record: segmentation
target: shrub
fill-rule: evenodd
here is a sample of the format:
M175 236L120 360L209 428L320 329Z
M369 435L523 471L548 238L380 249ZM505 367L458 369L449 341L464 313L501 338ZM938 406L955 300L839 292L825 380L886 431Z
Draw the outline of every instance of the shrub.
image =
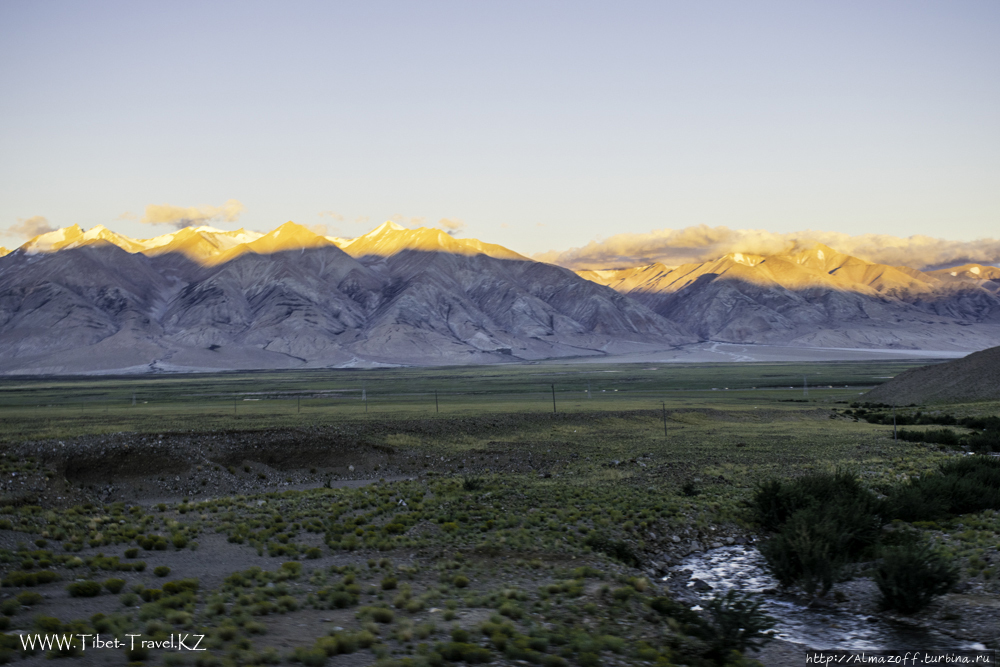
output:
M153 572L155 576L161 577L165 577L169 575L172 569L168 566L162 565L154 568Z
M104 588L113 594L117 594L121 591L125 584L125 580L116 578L110 578L104 581Z
M387 624L393 622L394 618L394 613L390 609L378 607L372 611L372 619L379 623Z
M952 514L962 514L991 509L1000 509L1000 459L982 456L972 456L956 460L942 465L936 474L930 474L897 487L890 493L889 502L892 516L906 521L936 520Z
M761 550L775 576L784 586L799 584L808 594L825 594L839 577L845 564L874 554L879 541L886 505L846 472L812 474L789 482L771 480L758 487L752 502L754 517L760 525L776 533L762 545Z
M463 575L458 575L454 577L453 582L454 586L458 588L463 588L468 587L470 582L468 578Z
M954 447L960 445L960 439L956 432L951 429L930 429L923 431L900 429L898 430L898 439L911 442L921 442L945 445Z
M784 482L773 478L756 489L751 505L754 518L766 531L778 531L797 511L818 505L823 506L837 505L850 512L859 512L867 517L881 517L886 511L880 501L853 476L843 471L832 473L819 473L804 476L795 480Z
M396 588L398 583L396 578L390 576L382 579L381 584L381 588L384 590L392 590Z
M84 581L80 582L75 582L67 586L67 590L71 597L94 597L100 594L101 588L101 584L95 581Z
M585 540L585 544L591 547L592 549L603 553L630 566L637 567L640 563L639 557L631 547L626 542L619 540L615 540L599 534L593 533Z
M874 578L882 596L881 603L883 608L898 611L905 614L912 614L925 607L934 596L947 592L958 580L958 572L944 555L925 542L916 542L886 549L883 557L876 570Z
M312 648L298 647L292 652L291 661L300 662L307 667L320 667L326 663L328 655L322 648Z
M750 595L731 590L726 595L713 598L706 606L711 616L714 633L712 643L718 657L726 657L733 649L742 653L748 648L758 649L773 639L773 631L774 619L760 611L762 600L754 601Z
M40 603L43 601L43 597L39 594L32 591L26 591L19 594L16 598L18 603L24 606L32 606Z

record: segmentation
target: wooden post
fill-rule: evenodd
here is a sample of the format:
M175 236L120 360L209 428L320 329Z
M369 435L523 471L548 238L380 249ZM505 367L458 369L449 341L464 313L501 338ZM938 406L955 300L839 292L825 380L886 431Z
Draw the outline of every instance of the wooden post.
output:
M554 384L551 385L552 396L553 408L553 412L555 415L556 411L556 401L555 397Z
M438 393L435 389L434 395L435 397L435 401L436 413L439 413L439 406Z
M662 408L662 413L664 432L665 437L667 437L667 424L665 408L665 402L661 402Z

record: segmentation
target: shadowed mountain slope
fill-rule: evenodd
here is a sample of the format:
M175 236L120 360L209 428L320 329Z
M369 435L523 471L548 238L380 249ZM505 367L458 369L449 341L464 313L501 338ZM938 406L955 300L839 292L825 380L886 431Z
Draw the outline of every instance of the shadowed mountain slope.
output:
M1000 400L1000 347L995 347L949 362L908 370L869 392L866 396L867 400L899 405Z
M328 239L289 222L266 235L229 233L225 238L203 228L178 231L165 241L128 253L126 241L88 240L71 228L42 244L37 238L0 261L0 372L85 372L117 370L320 367L372 363L475 363L659 349L696 340L693 336L642 306L606 287L583 280L570 271L530 260L498 246L438 237L435 230L403 230L386 225L363 238L363 254L353 257Z

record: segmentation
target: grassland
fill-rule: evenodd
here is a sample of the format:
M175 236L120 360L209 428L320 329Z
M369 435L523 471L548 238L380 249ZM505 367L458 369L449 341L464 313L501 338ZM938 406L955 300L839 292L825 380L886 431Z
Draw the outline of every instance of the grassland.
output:
M552 413L554 392L558 412L594 412L659 408L664 401L670 408L719 406L730 410L802 399L805 384L812 399L846 400L919 363L912 361L765 364L603 365L523 365L435 369L417 368L78 378L4 378L0 384L0 442L128 431L278 428L365 418L445 418L493 413Z
M545 366L110 378L7 379L0 391L0 494L0 568L4 576L1 625L28 632L139 633L157 641L178 632L204 634L207 654L163 650L69 651L82 663L106 664L106 656L155 664L239 665L264 663L422 665L489 661L500 664L744 664L716 617L692 614L684 593L660 579L690 551L755 538L745 506L757 483L770 478L847 468L879 492L961 454L946 448L892 440L891 428L857 421L841 412L866 388L915 364L902 362L859 363L585 367ZM972 592L995 595L998 516L985 512L920 528L949 548ZM992 640L962 617L933 621L978 641ZM26 652L7 633L5 657L41 660L45 651ZM996 405L949 406L956 415L995 411ZM93 598L66 586L96 581Z

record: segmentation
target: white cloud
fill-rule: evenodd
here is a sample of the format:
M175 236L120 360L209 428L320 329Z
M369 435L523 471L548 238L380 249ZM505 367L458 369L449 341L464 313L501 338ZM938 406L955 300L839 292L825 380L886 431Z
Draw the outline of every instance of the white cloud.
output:
M659 262L669 266L709 261L734 252L765 255L788 254L822 243L842 253L875 263L907 266L918 269L930 269L972 262L990 264L1000 263L1000 240L987 238L974 241L952 241L920 235L902 238L883 234L869 234L854 236L842 233L811 230L787 233L775 233L764 230L733 230L726 227L711 227L701 225L678 229L653 230L647 233L624 233L564 251L551 251L534 255L535 259L575 269L625 268Z
M139 220L136 214L129 211L126 211L117 217L116 220L133 221Z
M328 210L326 211L322 211L317 215L320 217L327 217L337 222L344 222L344 216L338 213L333 211Z
M33 216L25 219L18 218L18 223L11 225L2 231L2 235L7 236L15 236L30 239L42 234L56 230L44 216Z
M180 207L166 204L162 205L148 205L141 222L153 225L171 225L178 229L195 225L201 225L213 221L236 222L245 208L238 200L230 199L221 206Z
M438 227L447 232L448 234L453 236L459 233L466 227L466 223L457 219L442 218L438 223Z

